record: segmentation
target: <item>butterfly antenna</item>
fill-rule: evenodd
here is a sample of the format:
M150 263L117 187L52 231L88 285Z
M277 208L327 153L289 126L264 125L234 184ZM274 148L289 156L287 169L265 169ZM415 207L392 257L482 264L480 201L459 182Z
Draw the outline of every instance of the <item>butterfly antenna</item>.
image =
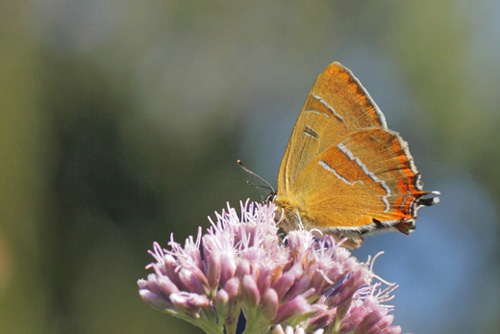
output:
M246 183L257 188L263 187L269 189L274 195L275 193L275 191L271 184L266 180L259 175L254 172L246 167L242 162L241 160L237 160L237 162L243 170L253 176L257 177L258 179L266 184L266 186L264 186L256 185L248 181Z

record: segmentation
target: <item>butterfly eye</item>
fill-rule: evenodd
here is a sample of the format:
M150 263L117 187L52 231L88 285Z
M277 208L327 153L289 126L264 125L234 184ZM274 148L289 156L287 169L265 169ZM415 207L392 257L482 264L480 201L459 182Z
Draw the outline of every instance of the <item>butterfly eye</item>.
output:
M276 192L272 192L270 193L265 197L264 197L263 201L265 204L274 202L274 201L276 197Z

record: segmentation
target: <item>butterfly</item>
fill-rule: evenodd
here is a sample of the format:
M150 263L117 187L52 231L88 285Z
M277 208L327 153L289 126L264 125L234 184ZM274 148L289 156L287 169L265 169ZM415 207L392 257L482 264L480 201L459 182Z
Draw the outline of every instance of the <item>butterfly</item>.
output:
M338 239L344 239L344 245L351 248L358 247L364 242L364 236L378 231L395 230L408 235L414 230L418 209L423 206L430 206L439 202L439 197L426 197L426 195L439 195L438 191L425 191L407 144L398 133L388 129L384 115L355 76L338 62L334 62L325 69L316 80L296 121L279 169L277 192L272 194L272 200L282 214L280 218L285 230L300 228L315 229L332 234Z

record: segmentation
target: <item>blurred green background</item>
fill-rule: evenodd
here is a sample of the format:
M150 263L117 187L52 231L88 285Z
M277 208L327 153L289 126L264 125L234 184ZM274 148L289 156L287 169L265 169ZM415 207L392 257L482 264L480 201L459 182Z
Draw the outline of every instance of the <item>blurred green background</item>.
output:
M441 204L419 211L418 228L411 237L392 233L370 237L356 255L363 259L382 250L387 253L376 261L376 273L401 285L395 293L395 322L407 333L498 333L500 329L499 239L500 169L500 41L500 2L494 0L456 1L233 1L25 0L0 2L0 148L1 152L0 177L0 333L202 333L196 328L149 308L138 296L136 280L147 275L144 266L152 260L147 253L155 239L165 245L172 231L178 241L208 225L207 217L230 203L234 206L249 197L259 201L264 193L244 184L248 177L234 162L240 159L275 185L279 163L297 115L316 76L332 61L339 61L352 70L385 113L390 128L401 133L409 145L428 190L441 190Z

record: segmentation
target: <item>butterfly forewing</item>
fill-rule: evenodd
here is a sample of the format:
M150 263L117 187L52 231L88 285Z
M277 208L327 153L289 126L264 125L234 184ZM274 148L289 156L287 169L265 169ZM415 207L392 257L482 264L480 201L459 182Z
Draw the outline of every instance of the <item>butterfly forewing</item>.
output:
M386 128L385 118L363 87L350 71L338 63L333 63L322 72L314 84L307 98L293 130L280 168L278 180L278 191L288 191L296 178L307 165L319 154L345 135L359 129L375 127Z

